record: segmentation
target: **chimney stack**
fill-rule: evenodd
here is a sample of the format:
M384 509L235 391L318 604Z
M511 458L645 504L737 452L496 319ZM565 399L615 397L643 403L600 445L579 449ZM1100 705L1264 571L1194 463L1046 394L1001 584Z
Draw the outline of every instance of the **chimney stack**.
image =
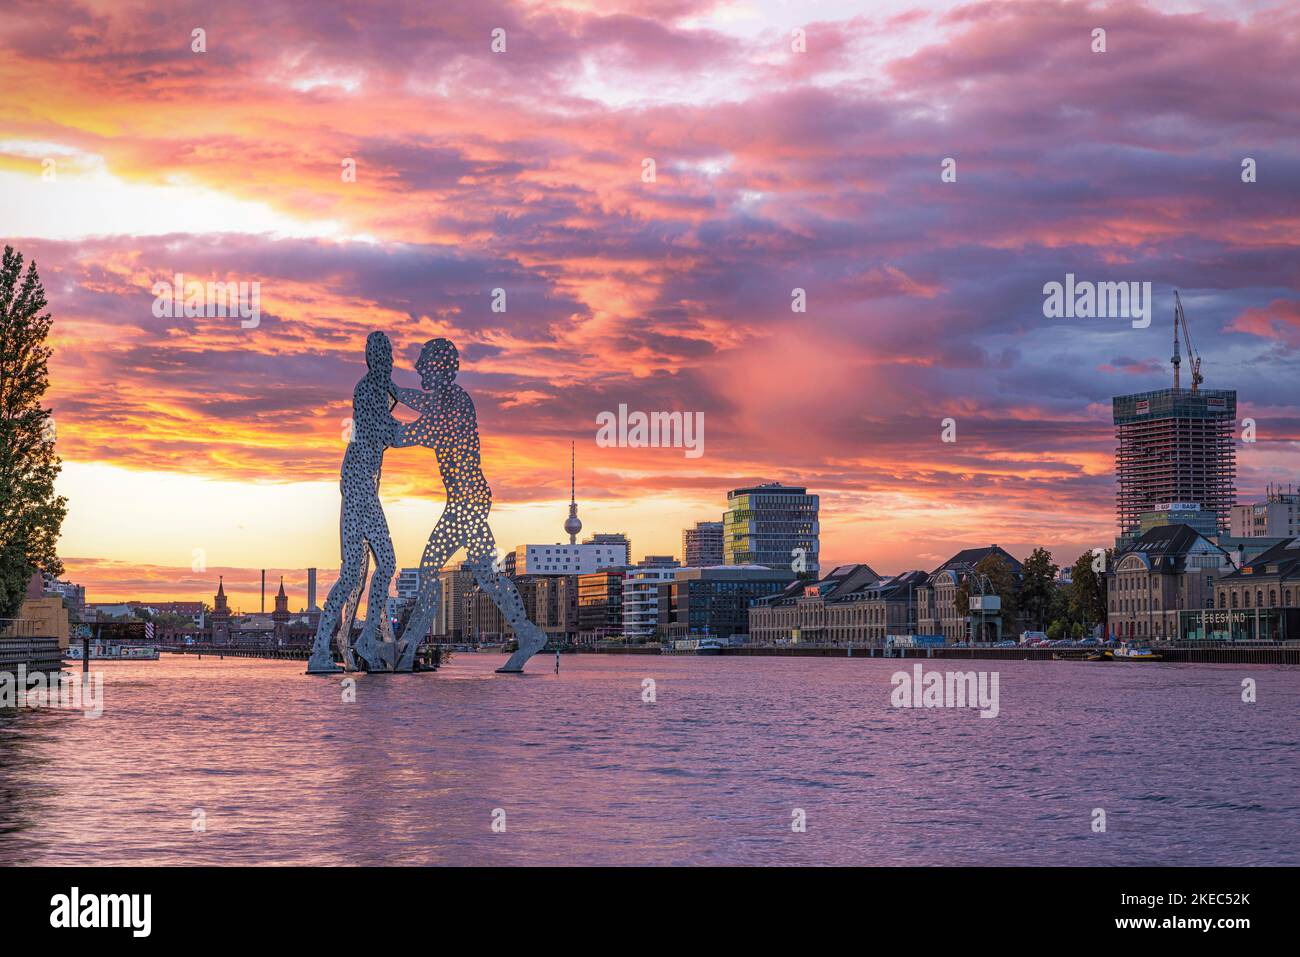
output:
M261 612L265 614L265 569L261 569Z

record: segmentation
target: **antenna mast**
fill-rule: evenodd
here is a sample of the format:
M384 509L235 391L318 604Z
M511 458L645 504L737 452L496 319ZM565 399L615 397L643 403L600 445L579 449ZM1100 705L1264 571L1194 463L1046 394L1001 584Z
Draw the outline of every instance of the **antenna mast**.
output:
M576 537L582 528L582 523L577 514L576 494L574 442L571 442L571 499L569 515L564 524L564 530L569 536L570 545L576 544Z

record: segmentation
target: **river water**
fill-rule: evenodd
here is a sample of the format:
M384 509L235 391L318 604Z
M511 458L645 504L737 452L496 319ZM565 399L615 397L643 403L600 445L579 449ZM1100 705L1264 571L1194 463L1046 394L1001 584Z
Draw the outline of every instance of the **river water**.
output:
M337 678L308 678L298 662L164 656L160 662L98 663L104 682L102 716L28 707L0 711L0 864L1047 864L1300 864L1300 670L1292 666L923 660L925 668L998 671L999 715L985 719L972 709L890 707L891 674L915 663L864 659L608 656L584 655L534 659L526 676L495 676L499 656L461 654L436 674L358 677L352 702ZM1257 682L1257 702L1242 702L1242 678Z

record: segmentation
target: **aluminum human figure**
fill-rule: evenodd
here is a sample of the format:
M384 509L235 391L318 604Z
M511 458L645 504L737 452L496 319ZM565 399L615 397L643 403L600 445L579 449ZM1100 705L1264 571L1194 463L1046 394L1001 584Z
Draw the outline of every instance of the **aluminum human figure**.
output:
M375 556L375 568L370 580L366 621L354 651L372 671L392 670L397 654L387 610L387 596L396 568L393 545L378 493L384 452L402 426L392 416L392 346L386 335L375 331L368 336L365 349L367 372L354 388L351 434L341 469L340 574L327 597L319 622L308 667L308 673L327 673L339 670L332 660L331 647L337 639L347 670L357 669L353 649L349 647L352 621L366 577L370 552Z
M499 672L522 672L524 663L545 644L546 633L529 619L514 583L496 568L494 538L487 521L491 505L491 491L480 465L480 445L475 407L468 393L454 381L459 368L458 352L452 341L442 338L426 342L415 365L421 377L421 389L393 388L397 400L420 414L416 421L402 428L391 443L394 448L418 445L434 449L447 496L445 508L431 534L421 560L418 594L398 647L397 670L409 670L420 641L428 631L440 599L441 583L438 574L459 548L465 548L469 565L480 588L490 597L510 625L519 647Z

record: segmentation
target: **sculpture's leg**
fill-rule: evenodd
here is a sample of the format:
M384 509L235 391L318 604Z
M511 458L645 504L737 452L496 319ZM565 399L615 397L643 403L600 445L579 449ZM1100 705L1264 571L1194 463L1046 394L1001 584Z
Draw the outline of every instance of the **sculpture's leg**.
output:
M395 671L404 672L413 670L415 657L422 642L428 634L441 600L441 580L437 577L426 580L422 572L419 590L411 615L398 643L397 649L398 657Z
M460 546L454 533L461 517L458 509L449 505L443 512L429 538L421 560L419 589L415 603L398 645L397 671L410 671L420 644L429 631L441 600L441 582L439 576L446 563Z
M348 607L352 594L358 593L364 580L366 555L364 544L359 539L349 542L349 529L345 525L341 530L343 560L341 564L339 577L331 588L321 615L308 664L308 673L332 673L340 670L333 660L331 648L342 623L345 628L344 637L350 631L351 617ZM349 654L345 651L344 661L348 662Z
M368 517L366 538L375 558L376 566L371 578L367 602L366 622L356 647L356 653L365 660L371 671L392 671L396 662L396 650L387 608L388 593L396 568L393 548L382 508L376 499Z
M359 607L361 595L367 581L370 554L368 549L363 547L359 574L355 585L346 601L335 640L347 671L354 672L359 670L353 647L352 631L356 613Z
M494 539L485 519L481 519L471 528L467 550L473 573L479 585L489 596L504 616L518 643L518 649L497 672L503 673L521 673L525 662L545 645L546 633L528 618L522 599L512 580L493 568Z

